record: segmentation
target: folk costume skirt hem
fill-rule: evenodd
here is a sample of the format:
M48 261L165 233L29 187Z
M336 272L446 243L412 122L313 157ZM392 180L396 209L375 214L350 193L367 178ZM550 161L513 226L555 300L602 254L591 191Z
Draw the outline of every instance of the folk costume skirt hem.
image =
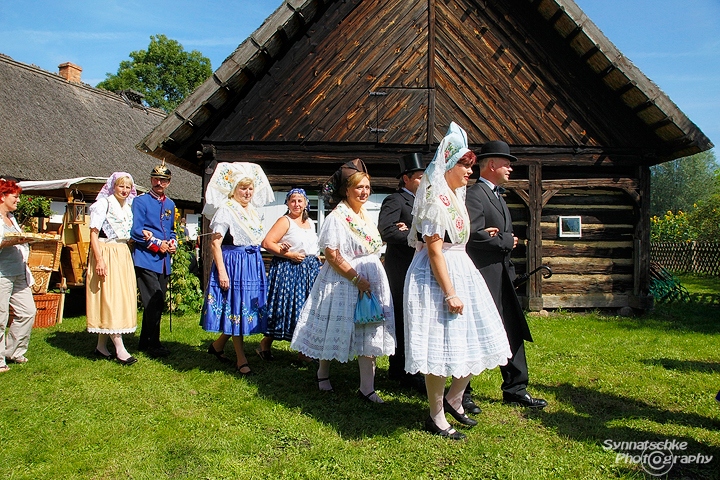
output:
M100 252L107 269L107 274L104 278L97 275L95 254L89 254L86 289L86 306L87 328L88 332L102 334L126 334L135 332L137 325L137 286L133 263L129 248L126 243L118 242L100 242Z
M464 377L478 374L484 370L507 364L511 352L504 327L492 297L482 276L474 267L463 246L445 244L443 251L450 279L456 294L464 304L463 315L450 313L441 288L434 276L426 249L416 252L406 277L404 289L405 344L406 370L409 374L420 373L446 377Z
M314 282L320 269L320 260L315 256L307 256L300 264L286 258L274 256L271 261L268 277L268 299L267 303L268 319L268 325L265 335L271 337L275 340L281 340L290 341L294 332L298 317L312 288Z
M259 246L230 246L222 245L223 262L230 281L230 288L226 290L220 289L217 266L213 263L202 310L200 324L205 331L221 333L232 336L242 336L265 332L267 328L267 310L266 306L267 294L265 269Z

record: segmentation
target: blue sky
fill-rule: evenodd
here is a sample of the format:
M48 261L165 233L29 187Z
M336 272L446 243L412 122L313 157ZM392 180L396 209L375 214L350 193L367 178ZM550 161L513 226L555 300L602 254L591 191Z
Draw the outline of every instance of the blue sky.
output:
M150 36L161 33L180 42L186 50L198 50L211 59L213 69L218 68L224 59L281 4L281 0L226 1L208 0L64 0L0 0L0 52L21 62L35 65L55 73L59 64L68 61L81 65L83 82L94 85L103 80L107 73L116 73L120 61L128 59L129 52L147 48ZM701 130L717 145L720 139L720 0L575 0L578 4L625 56L658 85Z

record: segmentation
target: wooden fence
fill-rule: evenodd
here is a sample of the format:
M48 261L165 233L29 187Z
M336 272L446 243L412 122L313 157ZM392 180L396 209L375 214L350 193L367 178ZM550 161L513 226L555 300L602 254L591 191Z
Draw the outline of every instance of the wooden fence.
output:
M677 274L684 274L688 273L704 275L720 276L720 243L716 242L691 242L687 243L679 242L652 242L650 248L651 261L656 262L666 269Z

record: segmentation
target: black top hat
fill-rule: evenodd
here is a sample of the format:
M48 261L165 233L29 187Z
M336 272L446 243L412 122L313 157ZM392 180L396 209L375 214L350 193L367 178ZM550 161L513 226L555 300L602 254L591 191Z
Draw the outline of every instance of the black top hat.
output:
M413 153L409 154L406 154L401 157L399 161L401 172L395 177L399 179L402 175L409 174L416 171L423 171L427 168L424 165L422 153Z
M508 144L503 141L495 140L486 143L481 147L480 153L476 155L477 160L489 157L499 157L507 159L512 162L517 161L516 157L510 154L510 150Z
M151 172L149 177L153 177L165 179L171 179L172 174L170 170L166 167L164 159L163 159L161 164L155 166Z

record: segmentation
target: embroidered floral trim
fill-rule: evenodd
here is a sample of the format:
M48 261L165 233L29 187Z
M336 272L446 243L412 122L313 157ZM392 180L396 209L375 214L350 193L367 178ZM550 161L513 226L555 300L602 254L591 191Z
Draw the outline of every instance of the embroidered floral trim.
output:
M348 228L360 241L370 253L376 253L382 246L382 240L376 227L371 223L365 221L352 211L352 210L343 200L332 213L337 212L337 215L344 219L345 224Z
M233 199L229 199L225 205L238 217L240 227L250 235L253 245L259 245L263 239L265 234L263 225L261 220L254 208L249 205L245 208Z

